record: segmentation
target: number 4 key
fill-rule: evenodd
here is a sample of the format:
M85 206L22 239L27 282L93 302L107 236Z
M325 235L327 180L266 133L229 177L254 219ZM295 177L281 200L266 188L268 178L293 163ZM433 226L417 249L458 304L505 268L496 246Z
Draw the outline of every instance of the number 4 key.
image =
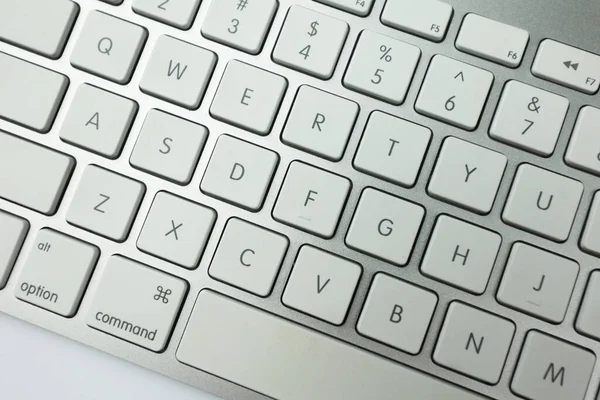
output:
M314 0L348 12L354 14L361 16L366 16L370 13L372 5L375 0Z

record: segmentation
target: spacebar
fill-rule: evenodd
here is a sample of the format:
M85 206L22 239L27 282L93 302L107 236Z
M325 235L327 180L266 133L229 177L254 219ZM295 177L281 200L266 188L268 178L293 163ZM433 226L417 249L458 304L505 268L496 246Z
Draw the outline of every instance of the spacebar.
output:
M327 399L361 400L375 398L379 400L430 399L459 400L482 399L483 397L417 371L359 349L211 291L203 290L199 295L177 352L179 361L271 397L282 400Z

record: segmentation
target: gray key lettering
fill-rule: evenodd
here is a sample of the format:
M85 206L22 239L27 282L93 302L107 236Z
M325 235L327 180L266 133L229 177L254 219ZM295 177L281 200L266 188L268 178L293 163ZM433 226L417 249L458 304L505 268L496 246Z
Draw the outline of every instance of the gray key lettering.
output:
M545 279L545 275L546 274L542 275L541 281L539 283L537 287L533 287L533 290L536 291L540 291L542 289Z
M88 125L92 125L95 126L96 130L99 130L99 114L97 111L87 122L85 125L87 127Z
M467 262L470 251L468 248L464 254L461 254L459 253L460 247L458 244L455 249L454 254L452 258L452 262L455 262L457 257L461 257L463 258L462 265L464 266L466 263Z
M304 204L305 208L307 206L309 201L315 201L315 198L311 197L311 195L318 195L318 192L311 190L308 191Z
M105 38L100 39L97 46L100 53L110 56L110 51L111 53L113 46L113 40L107 37L103 37Z
M232 34L236 34L238 30L238 26L239 26L240 22L239 20L234 18L234 19L231 20L232 25L229 29L228 27L228 32Z
M477 167L475 167L471 170L469 170L469 168L467 164L465 164L466 173L467 173L466 177L465 178L465 182L468 182L470 175L477 170Z
M479 355L484 341L484 336L481 337L478 344L473 333L471 332L468 339L467 343L465 347L465 350L469 350L469 348L471 344L472 343L476 353Z
M316 126L320 133L322 131L321 126L321 124L325 122L326 120L325 116L323 114L317 113L315 117L314 121L312 125L312 129L314 130Z
M166 154L170 153L171 149L169 142L173 143L173 139L168 137L165 137L163 140L163 144L165 147L165 149L159 149L159 152L162 154Z
M379 234L386 237L391 235L393 231L393 227L392 229L393 224L394 224L392 220L388 219L383 219L378 223L378 228ZM386 226L383 225L386 224Z
M255 251L251 249L245 249L240 255L240 263L245 266L248 267L252 266L250 262L245 262L245 258L246 254L251 253L249 254L255 255Z
M390 138L389 141L392 142L392 143L389 150L388 155L389 156L391 156L394 149L395 145L399 143L399 142L395 140Z
M99 194L103 199L101 202L94 207L94 210L104 214L106 212L103 210L99 208L111 199L110 198L110 197L103 194Z
M320 276L319 274L317 277L317 293L319 294L323 291L330 281L330 279L327 279L323 285L321 285L321 281Z
M251 99L251 96L248 94L254 92L254 90L249 88L244 89L244 93L241 100L241 104L248 106L251 104L245 102L246 99Z
M171 1L169 0L165 0L164 2L160 3L157 7L157 8L162 10L166 10L165 5Z
M178 81L182 78L188 67L189 66L185 65L182 70L180 67L180 63L178 61L173 67L173 60L170 60L169 63L168 72L168 76L171 77L176 71L176 76Z
M397 304L395 304L392 310L392 312L390 316L389 321L393 323L398 323L402 321L402 319L403 307Z
M49 251L51 248L51 243L47 242L39 242L37 246L38 250L42 251L43 252L49 252Z
M553 383L555 383L560 377L560 386L562 387L564 383L565 368L561 366L557 373L555 370L555 366L554 363L550 363L544 375L543 379L546 380L550 374L550 378L552 382Z
M177 240L178 242L179 239L177 230L181 227L182 227L183 223L177 224L179 225L175 225L175 221L171 220L171 223L172 229L165 234L165 237L170 235L173 234L176 241Z
M543 191L540 191L537 202L537 207L541 210L545 211L549 209L551 206L553 199L553 195L550 195L545 205L542 204Z
M234 165L232 169L229 177L231 180L238 181L242 179L245 173L245 169L243 165L238 163L234 163Z

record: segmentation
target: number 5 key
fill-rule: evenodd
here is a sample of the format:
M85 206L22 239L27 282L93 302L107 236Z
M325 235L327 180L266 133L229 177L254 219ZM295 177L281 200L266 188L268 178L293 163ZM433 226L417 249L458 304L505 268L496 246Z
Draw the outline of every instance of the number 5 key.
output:
M348 88L395 105L403 103L405 98L421 55L420 49L414 46L381 34L366 30L361 33L349 66L343 81L344 85Z

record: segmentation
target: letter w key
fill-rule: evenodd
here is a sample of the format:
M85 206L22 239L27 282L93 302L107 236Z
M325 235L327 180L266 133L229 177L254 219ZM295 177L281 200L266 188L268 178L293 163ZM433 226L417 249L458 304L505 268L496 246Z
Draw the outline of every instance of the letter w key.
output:
M188 67L188 65L186 65L182 68L180 68L181 64L178 62L174 64L172 59L171 61L170 59L167 73L170 78L175 72L176 74L177 80L180 80L182 78Z
M157 97L189 109L196 109L199 105L214 69L217 59L216 55L210 51L164 35L158 38L140 83L140 89L147 94Z

